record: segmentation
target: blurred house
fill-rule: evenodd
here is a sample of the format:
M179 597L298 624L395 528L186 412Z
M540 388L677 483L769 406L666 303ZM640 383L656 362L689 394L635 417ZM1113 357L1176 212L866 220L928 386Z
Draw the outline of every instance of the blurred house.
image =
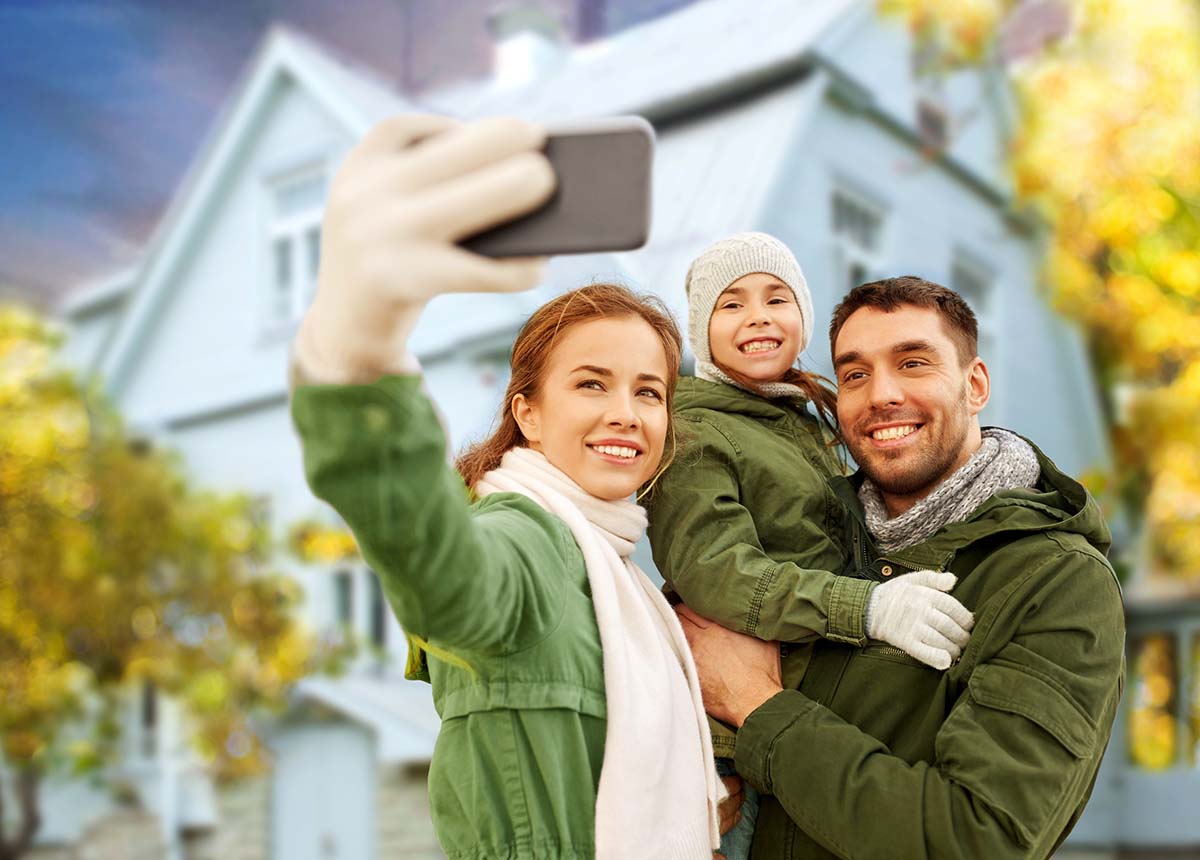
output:
M797 251L822 320L851 285L885 274L920 274L959 289L979 312L982 351L994 378L986 419L1033 437L1068 472L1076 475L1107 463L1106 430L1080 338L1047 310L1037 289L1038 226L1013 211L1003 160L1012 111L1002 81L986 72L927 79L914 73L921 59L899 24L880 19L866 0L704 0L612 36L575 46L530 4L512 4L494 20L496 69L489 76L407 97L376 73L332 55L299 33L276 28L265 40L136 267L78 290L61 307L73 333L68 351L73 362L100 375L133 429L181 453L204 485L253 493L279 530L299 519L337 520L306 489L286 403L287 347L314 288L319 255L320 214L334 169L346 152L380 118L409 111L437 111L467 117L512 113L549 122L610 114L639 113L654 123L658 137L652 233L648 245L635 253L555 258L538 290L523 294L439 297L429 308L412 339L456 447L488 428L507 380L507 349L527 313L556 293L588 282L615 280L661 294L682 321L687 262L706 244L724 235L753 228L779 235ZM353 628L388 659L366 658L343 679L313 678L301 684L290 712L269 730L275 768L270 779L216 791L188 753L179 719L151 690L130 703L128 783L154 820L169 857L307 858L439 857L429 825L423 773L438 729L427 687L401 679L403 643L373 576L360 563L330 569L288 563L306 590L309 622L321 629ZM1110 857L1117 844L1200 843L1200 825L1180 814L1180 797L1159 802L1162 830L1143 828L1129 813L1131 787L1157 798L1152 777L1129 764L1123 715L1089 812L1070 844ZM109 814L108 796L76 783L55 783L41 840L47 857ZM807 364L826 374L831 368L820 324ZM1200 651L1196 636L1177 640L1179 666Z

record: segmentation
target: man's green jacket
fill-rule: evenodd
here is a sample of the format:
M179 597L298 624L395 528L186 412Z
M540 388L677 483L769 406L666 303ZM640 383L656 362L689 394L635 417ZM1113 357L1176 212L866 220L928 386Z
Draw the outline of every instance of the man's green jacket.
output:
M998 492L963 521L947 525L925 541L900 552L874 553L855 491L862 477L832 480L851 512L852 575L882 582L918 569L945 569L960 577L952 593L977 616L972 638L960 661L944 672L928 668L893 647L873 641L859 647L826 640L817 644L798 689L786 689L753 711L737 734L737 771L765 793L752 850L752 858L987 858L1048 858L1085 808L1111 730L1124 680L1124 618L1119 586L1105 556L1111 538L1097 507L1085 490L1038 451L1042 475L1035 489Z

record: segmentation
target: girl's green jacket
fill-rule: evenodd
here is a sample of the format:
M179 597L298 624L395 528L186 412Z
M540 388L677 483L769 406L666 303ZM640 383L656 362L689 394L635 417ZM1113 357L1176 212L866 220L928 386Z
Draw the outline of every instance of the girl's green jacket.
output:
M846 561L844 509L827 482L842 469L804 400L769 400L725 384L684 376L676 387L675 408L679 446L673 462L647 496L653 557L666 582L693 610L730 628L767 640L802 643L819 637L854 643L864 642L863 615L872 583L838 576Z
M675 408L679 446L674 461L645 498L650 517L649 532L654 559L669 588L697 612L731 629L768 640L802 644L820 638L853 644L865 643L864 621L866 602L877 583L839 575L847 560L845 509L828 484L830 477L842 474L842 466L804 400L766 399L732 386L684 376L676 387ZM785 647L784 674L797 680L803 673L810 650ZM728 757L734 754L734 733L712 720L714 752Z
M443 721L431 763L429 790L435 830L451 860L593 857L596 789L603 759L606 713L600 642L583 557L565 523L517 494L494 494L471 506L460 477L448 466L444 433L417 376L387 376L370 385L300 385L293 391L292 414L302 442L306 474L314 493L331 504L351 527L365 560L374 569L404 631L430 643L430 652L410 665L410 674L432 682L435 705Z

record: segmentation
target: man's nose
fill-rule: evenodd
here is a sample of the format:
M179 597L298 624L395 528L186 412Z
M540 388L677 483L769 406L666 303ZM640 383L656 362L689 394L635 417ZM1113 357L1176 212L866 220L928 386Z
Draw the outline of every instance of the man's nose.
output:
M904 402L904 394L903 389L894 375L885 371L872 374L870 385L870 398L873 406L885 406L898 404Z

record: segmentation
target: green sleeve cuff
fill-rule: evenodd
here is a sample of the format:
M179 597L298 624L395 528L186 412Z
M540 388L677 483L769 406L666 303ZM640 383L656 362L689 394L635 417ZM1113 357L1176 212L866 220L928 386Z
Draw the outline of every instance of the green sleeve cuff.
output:
M737 773L763 793L773 793L772 778L772 759L777 741L794 723L819 706L799 691L784 690L766 701L750 714L737 734L734 760ZM793 750L794 754L805 755L804 750ZM782 766L788 767L786 760ZM795 762L790 769L795 770Z
M867 639L865 624L866 608L871 594L878 583L868 580L845 576L837 576L831 590L829 607L828 627L826 638L833 641L859 646L865 645Z

